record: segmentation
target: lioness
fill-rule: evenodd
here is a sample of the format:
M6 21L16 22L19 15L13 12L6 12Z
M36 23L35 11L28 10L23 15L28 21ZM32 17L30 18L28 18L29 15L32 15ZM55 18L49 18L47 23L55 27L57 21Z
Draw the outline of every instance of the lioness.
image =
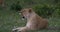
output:
M27 23L25 27L19 27L12 30L15 31L17 30L19 32L25 32L29 30L36 30L46 28L48 26L48 22L47 19L45 19L41 17L34 12L32 8L25 8L27 9L22 9L20 12L23 18L27 19Z

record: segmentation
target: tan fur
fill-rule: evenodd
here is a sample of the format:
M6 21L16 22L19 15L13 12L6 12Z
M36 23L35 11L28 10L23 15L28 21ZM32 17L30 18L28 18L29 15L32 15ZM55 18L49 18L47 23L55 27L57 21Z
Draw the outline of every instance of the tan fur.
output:
M24 16L27 20L27 23L25 27L19 27L15 29L13 29L13 31L18 29L18 31L25 32L29 30L36 30L46 28L48 26L48 22L47 19L45 19L36 14L33 10L34 9L28 8L24 9L23 8L20 12L23 18Z

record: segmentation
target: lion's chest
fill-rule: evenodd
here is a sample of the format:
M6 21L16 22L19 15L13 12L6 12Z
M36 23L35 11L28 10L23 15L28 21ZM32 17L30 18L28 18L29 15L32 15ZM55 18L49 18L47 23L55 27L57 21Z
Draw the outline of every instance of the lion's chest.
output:
M27 22L26 26L31 27L33 23L31 22Z
M33 21L29 21L29 23L28 21L26 26L30 28L30 29L34 29L33 30L37 28L37 24Z

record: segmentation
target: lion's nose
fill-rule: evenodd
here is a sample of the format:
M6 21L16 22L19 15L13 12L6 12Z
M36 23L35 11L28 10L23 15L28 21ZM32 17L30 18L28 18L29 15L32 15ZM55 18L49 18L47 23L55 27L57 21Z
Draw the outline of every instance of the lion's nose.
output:
M24 16L21 18L26 18Z

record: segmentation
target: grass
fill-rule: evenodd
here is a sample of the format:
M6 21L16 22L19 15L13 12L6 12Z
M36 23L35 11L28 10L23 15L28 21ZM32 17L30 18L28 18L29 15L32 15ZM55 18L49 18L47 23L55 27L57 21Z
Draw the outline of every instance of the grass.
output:
M10 5L17 0L13 1L14 0L6 0L7 6L7 8L4 8L0 7L0 32L11 32L14 27L15 26L20 27L21 26L25 26L26 22L25 20L23 21L17 11L16 13L14 10L10 10ZM48 19L49 21L49 26L60 26L60 18L52 18L54 17ZM28 31L31 32L60 32L60 30L49 30L43 29L45 30L40 30L36 31L38 30L34 31ZM23 4L25 3L22 3L23 1L24 0L20 1L23 6L25 6L27 6ZM38 2L38 1L37 0L37 2Z
M7 10L0 10L0 32L11 32L11 29L15 26L22 26L23 23L21 22L23 22L20 18L20 17L17 12L13 12L12 10L12 12Z
M0 32L11 32L14 27L15 26L20 27L21 26L25 26L26 21L21 20L21 18L19 14L17 13L19 12L14 12L13 10L7 9L0 9ZM58 18L50 18L49 21L49 26L60 26L60 19ZM44 29L44 30L32 31L29 32L60 32L60 30L48 30Z

